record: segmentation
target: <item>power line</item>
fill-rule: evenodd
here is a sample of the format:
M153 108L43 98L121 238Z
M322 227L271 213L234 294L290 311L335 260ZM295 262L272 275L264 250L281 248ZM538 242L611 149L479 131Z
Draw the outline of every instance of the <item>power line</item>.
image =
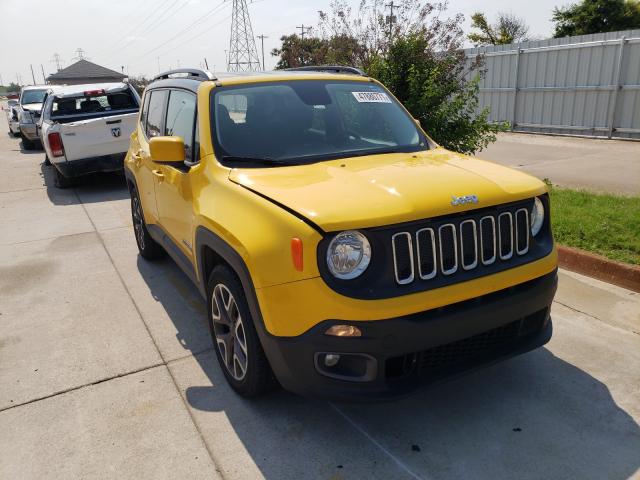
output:
M141 35L145 35L153 30L159 25L171 17L171 9L177 4L179 0L174 0L168 7L163 14L160 15L152 24L148 25L146 29L140 33ZM178 10L184 7L191 0L185 0L180 6L175 9ZM166 15L168 12L169 16Z
M164 42L150 50L144 53L141 57L147 56L147 55L156 51L180 36L185 33L193 27L203 22L204 21L222 7L226 5L224 0L222 2L212 9L205 13L205 14L195 21Z
M256 45L246 0L232 0L233 2L228 67L228 71L252 71L260 69L260 61L258 57Z

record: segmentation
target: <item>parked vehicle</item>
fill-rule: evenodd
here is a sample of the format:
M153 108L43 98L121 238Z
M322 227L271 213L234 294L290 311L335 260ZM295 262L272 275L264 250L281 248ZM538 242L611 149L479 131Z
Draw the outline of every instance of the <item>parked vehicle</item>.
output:
M20 95L18 112L19 130L24 150L31 150L37 147L39 142L39 136L37 126L40 118L43 101L47 93L49 87L45 86L27 86L22 88Z
M287 389L301 394L353 400L389 398L408 393L427 383L537 348L551 339L550 307L557 286L557 259L549 219L549 200L545 183L521 172L445 150L430 139L404 108L380 83L349 67L315 67L308 71L213 75L209 72L185 69L161 74L147 87L139 119L125 163L136 243L142 257L152 260L167 252L193 281L207 302L208 321L217 357L228 383L242 396L255 396L269 389L274 377Z
M19 135L20 132L18 116L18 99L8 99L7 102L6 112L9 129L9 134L15 136Z
M105 83L101 84L78 85L59 87L48 95L43 110L41 126L41 139L48 158L55 168L56 185L61 188L69 187L77 177L90 173L117 171L123 169L123 161L129 145L129 137L135 128L140 102L137 92L127 83Z

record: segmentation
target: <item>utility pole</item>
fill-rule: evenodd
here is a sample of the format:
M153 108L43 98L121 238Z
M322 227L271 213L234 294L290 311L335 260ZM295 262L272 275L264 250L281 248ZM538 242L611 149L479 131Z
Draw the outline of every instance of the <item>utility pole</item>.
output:
M32 72L33 85L37 85L36 84L35 76L32 64L30 64L31 74Z
M41 63L41 68L43 79L43 81L46 85L46 78L43 66Z
M159 75L161 73L160 64L160 58L161 57L157 56L158 72Z
M204 57L204 63L206 67L206 70L209 70L207 58L206 60L206 57ZM214 69L215 71L215 66Z
M305 27L305 25L303 23L301 26L297 26L296 29L300 29L301 31L301 40L304 41L304 37L306 33L307 33L313 28L311 27Z
M390 9L389 24L389 39L391 40L393 32L393 24L395 20L393 13L394 8L400 6L395 4L394 4L393 0L390 3L385 5L385 7L389 7Z
M58 53L54 53L53 58L54 59L50 60L56 64L56 71L60 71L61 69L61 62L63 61Z
M257 36L261 41L262 57L262 70L264 71L266 70L265 65L264 45L264 39L269 37L267 35L262 34Z
M260 70L260 61L258 57L255 39L253 32L249 13L247 5L247 0L232 0L232 18L228 65L228 71L236 72L239 71L251 71Z

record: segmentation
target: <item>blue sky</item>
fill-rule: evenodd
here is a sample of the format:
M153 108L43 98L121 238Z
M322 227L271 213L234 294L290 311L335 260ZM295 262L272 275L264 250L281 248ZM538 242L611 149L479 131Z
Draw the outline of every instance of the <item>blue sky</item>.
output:
M210 69L224 70L225 52L229 45L231 1L215 0L61 0L0 0L0 9L3 18L0 30L0 74L4 83L16 80L16 75L20 75L23 83L32 83L30 64L34 67L37 83L42 81L41 64L47 75L56 71L52 60L54 53L59 53L65 66L71 64L79 47L91 61L119 71L123 65L125 73L150 76L170 67L185 66L199 66L206 56ZM276 60L267 53L277 45L280 35L294 33L298 25L317 25L318 10L327 9L330 0L258 0L249 5L255 35L264 34L270 37L265 40L266 66L272 68ZM471 14L480 8L492 19L497 12L513 13L524 18L529 25L531 34L543 38L550 36L552 31L551 16L554 6L572 3L566 0L511 1L505 0L486 0L482 1L461 0L450 2L449 13L464 13L467 27ZM354 5L358 0L349 0Z

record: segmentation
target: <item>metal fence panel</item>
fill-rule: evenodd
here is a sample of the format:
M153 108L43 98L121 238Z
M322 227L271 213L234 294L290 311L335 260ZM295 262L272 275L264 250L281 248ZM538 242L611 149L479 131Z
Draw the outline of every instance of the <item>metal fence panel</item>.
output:
M640 139L640 29L620 32L613 32L469 49L465 50L469 69L477 55L483 55L485 62L480 85L479 108L490 107L490 121L509 121L514 131L557 133ZM479 73L471 71L468 79Z

